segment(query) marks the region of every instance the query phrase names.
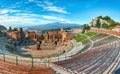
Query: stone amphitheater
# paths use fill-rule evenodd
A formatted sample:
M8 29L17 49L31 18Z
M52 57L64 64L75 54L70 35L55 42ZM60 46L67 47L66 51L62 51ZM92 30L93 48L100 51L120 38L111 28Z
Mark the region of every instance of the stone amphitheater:
M91 29L90 31L98 32L98 34L94 36L90 37L89 37L85 40L81 42L77 42L74 40L69 41L72 43L72 47L70 51L62 54L58 56L51 57L45 58L27 58L15 55L11 55L11 53L2 49L0 49L1 54L0 55L0 73L3 74L119 74L118 70L120 69L120 34L117 32L105 30ZM1 48L2 46L4 44L1 44ZM5 40L1 40L1 42L3 41Z

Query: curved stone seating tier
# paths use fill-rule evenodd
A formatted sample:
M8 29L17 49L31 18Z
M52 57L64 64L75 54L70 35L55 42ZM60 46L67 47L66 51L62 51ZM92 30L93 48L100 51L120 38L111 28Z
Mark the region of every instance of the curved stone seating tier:
M118 59L119 60L116 67L115 68L112 73L114 74L118 74L119 73L114 73L118 71L120 73L119 69L120 71L120 60ZM120 48L120 47L118 48L119 50ZM118 53L116 54L119 54L120 52Z
M107 37L99 41L99 40L94 43L93 47L95 47L103 45L107 43L111 43L110 42L115 40L113 39L117 37L111 36L109 37Z
M78 56L83 54L79 54L84 51L81 51L84 50L85 50L89 48L91 44L90 43L86 45L85 44L84 48L77 54L71 57L74 58ZM69 61L70 59L66 60L63 61L66 61L71 62ZM64 64L68 62L63 62ZM61 62L60 65L62 62L61 60ZM59 62L54 62L57 63Z
M117 70L120 74L119 69L120 71L120 60L112 73L114 73L115 74L115 72L117 72ZM116 73L117 74L119 73Z
M88 39L87 39L83 41L82 40L82 45L86 45L91 43L92 42Z
M106 37L110 35L100 33L100 34L97 35L92 37L91 39L94 41L95 41L104 37Z
M41 68L43 67L39 68L41 67L37 68L33 68L35 67L31 68L32 67L19 66L20 65L17 66L14 64L9 63L1 61L0 62L0 73L5 74L55 74L55 72L51 70L52 69L45 67L47 68Z
M56 64L63 67L67 69L69 69L73 71L77 71L78 73L81 72L88 74L90 73L93 74L102 74L115 60L118 55L119 51L120 53L120 48L119 43L120 45L120 39L116 37L111 36L110 38L104 39L94 43L96 44L95 47L92 48L86 52L80 55L75 56L72 58L67 60L56 62L54 63Z
M90 67L88 70L84 71L85 73L95 73L95 74L102 74L113 63L118 55L118 53L120 50L119 49L120 47L119 47L119 44L116 43L115 45L112 45L113 47L109 49L109 51L106 52L106 54L104 55L104 59L103 58L100 60L101 62L96 62L95 66L92 66L92 68ZM95 67L95 66L97 66ZM115 49L115 50L114 49ZM106 56L106 57L105 57ZM91 69L90 68L91 68Z

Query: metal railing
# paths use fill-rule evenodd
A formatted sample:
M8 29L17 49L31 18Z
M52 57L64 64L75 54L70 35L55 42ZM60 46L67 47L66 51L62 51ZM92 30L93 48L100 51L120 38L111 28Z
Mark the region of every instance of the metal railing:
M48 67L50 62L46 61L44 61L41 59L31 58L27 58L13 55L1 54L0 55L0 60L4 60L2 61L12 63L18 65L23 65L31 67Z

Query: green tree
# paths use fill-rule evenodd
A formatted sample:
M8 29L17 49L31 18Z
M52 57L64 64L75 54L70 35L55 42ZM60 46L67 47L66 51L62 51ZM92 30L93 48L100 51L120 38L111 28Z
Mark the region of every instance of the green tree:
M9 27L9 31L13 30L12 29L10 25Z
M91 28L90 27L87 23L86 29L87 31Z
M41 41L42 39L43 41L44 37L43 33L40 37Z
M87 31L91 28L90 27L88 24L84 24L82 29L82 33L86 33L84 32Z
M102 23L102 28L108 28L109 27L108 24L104 23L103 25Z
M112 19L108 16L103 17L104 20L110 20Z
M102 19L102 16L98 16L97 18Z
M96 27L99 28L100 28L101 23L100 25L100 19L97 19L96 23Z
M85 33L86 24L84 24L82 29L82 33Z

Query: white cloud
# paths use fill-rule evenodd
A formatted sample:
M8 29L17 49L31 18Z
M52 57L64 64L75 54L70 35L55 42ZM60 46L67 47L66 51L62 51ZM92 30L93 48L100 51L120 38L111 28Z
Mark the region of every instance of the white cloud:
M1 11L0 9L0 14L5 14L12 13L19 12L19 10L7 9L2 9Z
M24 1L19 1L21 2L17 2L14 6L9 7L11 8L4 9L0 9L0 24L7 26L5 27L14 26L20 26L18 25L24 26L28 26L37 25L50 23L55 22L61 21L64 22L62 21L67 22L71 22L67 20L64 16L60 16L56 14L57 15L52 16L54 15L50 16L52 15L46 15L32 14L32 12L24 10L25 11L20 10L16 10L13 8L16 8L20 6L23 2ZM52 2L44 1L43 2L39 0L30 0L27 2L26 3L32 2L36 4L34 5L36 5L43 8L43 10L48 11L56 12L59 13L68 14L68 13L65 9L61 7L55 6ZM13 15L12 15L8 13L13 13Z
M71 21L68 21L68 20L64 18L60 18L59 16L59 18L56 16L50 16L44 15L30 14L25 13L25 14L18 13L18 14L15 15L17 16L10 16L6 15L0 16L0 24L5 25L7 27L11 26L14 27L18 26L16 27L21 26L27 26L38 25L50 23L57 22L64 22L71 23Z
M54 16L42 15L43 18L49 20L53 20L55 22L68 23L75 23L73 22L68 20L68 19L60 17Z
M23 1L19 1L17 2L12 6L9 8L17 8L21 7L21 5L25 2Z
M33 2L35 0L28 0L28 2Z
M16 26L28 26L37 25L50 23L54 22L63 21L69 22L64 18L55 16L41 15L36 14L22 13L15 13L17 14L13 16L5 15L0 16L0 24L2 24L8 27L9 25L10 27L10 25L15 27Z
M10 26L26 26L35 25L39 24L44 23L44 20L35 18L31 18L26 16L22 16L18 15L14 16L2 15L4 16L0 16L0 24L2 24L8 27L8 26L12 25ZM29 16L30 16L30 15L29 14Z
M50 11L59 13L68 14L70 12L67 12L64 8L56 6L51 2L45 1L44 2L36 0L30 0L27 2L32 2L36 4L37 6L41 7L46 11Z
M44 2L46 6L42 7L48 11L52 11L60 13L68 14L68 13L64 8L56 6L51 2L46 1Z
M16 16L29 17L30 18L31 16L31 18L35 17L39 17L40 19L41 15L29 13L16 13Z
M32 2L37 4L42 3L40 0L29 0L26 2L24 3L28 3Z
M42 15L43 18L48 20L52 20L61 21L66 21L66 19L54 16L50 16Z
M61 21L61 23L72 23L70 24L74 23L73 24L75 23L71 21L66 20L68 21Z
M5 9L3 10L2 11L1 9L0 14L6 14L10 11Z
M60 13L68 14L69 13L62 8L54 6L47 6L49 7L44 7L44 9L46 9L48 11L52 11Z

